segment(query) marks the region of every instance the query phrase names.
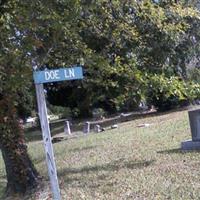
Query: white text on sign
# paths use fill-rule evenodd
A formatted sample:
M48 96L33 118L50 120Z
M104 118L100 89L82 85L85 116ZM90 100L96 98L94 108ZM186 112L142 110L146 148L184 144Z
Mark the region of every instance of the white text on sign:
M56 82L60 81L69 80L83 79L83 76L82 67L73 67L69 68L62 68L53 70L35 71L34 74L34 81L36 84L52 82Z
M59 70L54 70L52 71L47 71L43 72L45 73L45 80L59 80L60 78L59 74ZM64 70L64 77L67 78L71 78L75 77L75 74L74 69L70 69L68 70Z
M66 78L71 78L75 77L75 74L74 69L70 69L68 70L64 70L65 79Z
M47 71L43 72L45 73L45 80L49 80L60 79L59 74L59 70L55 70L53 71Z

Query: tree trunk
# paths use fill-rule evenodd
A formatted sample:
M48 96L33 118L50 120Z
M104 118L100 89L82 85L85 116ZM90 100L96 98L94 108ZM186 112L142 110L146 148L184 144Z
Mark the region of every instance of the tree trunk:
M27 146L25 144L23 127L20 124L16 114L15 108L13 105L13 98L6 98L0 102L0 109L1 107L0 116L0 148L2 152L3 159L5 163L6 172L7 180L7 191L6 189L8 195L15 193L19 193L23 194L29 190L33 189L38 185L39 181L39 175L29 157L27 150Z
M16 145L15 149L11 149L8 147L2 147L2 155L5 163L7 179L7 186L6 191L7 195L10 195L16 193L21 193L23 194L29 190L30 190L36 187L38 183L38 174L31 161L28 156L27 151L25 146L20 144L21 145Z

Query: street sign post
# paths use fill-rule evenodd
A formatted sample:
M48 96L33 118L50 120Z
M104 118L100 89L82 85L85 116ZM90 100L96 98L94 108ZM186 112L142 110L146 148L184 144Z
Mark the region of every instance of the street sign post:
M64 68L52 70L36 71L35 70L33 75L36 89L37 100L39 115L42 132L45 150L46 160L48 168L48 172L49 176L54 200L61 200L60 192L57 175L57 172L54 158L53 147L51 139L50 129L47 114L47 110L45 97L43 83L47 83L52 82L70 80L83 79L83 76L82 67L78 66L80 67Z

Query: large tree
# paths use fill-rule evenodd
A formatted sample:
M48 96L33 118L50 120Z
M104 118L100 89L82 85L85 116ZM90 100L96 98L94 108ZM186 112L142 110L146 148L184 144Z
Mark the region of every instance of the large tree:
M18 107L20 95L30 86L30 81L27 82L27 74L30 74L30 69L27 65L26 53L22 49L20 40L21 36L16 24L17 2L15 1L1 1L0 10L0 30L1 34L0 39L0 53L1 57L0 62L0 77L1 75L0 89L0 147L5 164L7 179L7 194L17 193L24 193L38 184L38 174L29 157L25 143L22 126L19 119L17 107Z
M78 51L79 47L78 40L75 40L77 34L73 25L75 23L78 10L78 1L74 0L65 2L57 1L41 1L37 0L32 2L15 0L13 1L0 1L0 56L0 116L0 147L5 164L7 179L7 194L18 193L24 193L38 185L39 179L39 175L29 157L24 138L24 133L19 118L23 112L21 104L25 104L24 96L32 87L33 82L32 77L32 67L36 67L40 69L47 66L50 53L56 49L73 51L74 59L77 59ZM64 64L64 55L56 64ZM70 49L65 48L69 46Z
M186 77L186 64L196 55L198 55L199 25L199 15L197 11L183 1L170 1L165 0L155 1L148 0L140 1L82 1L81 10L81 15L79 21L79 29L82 40L86 45L84 49L80 54L85 59L85 68L87 79L81 84L62 84L56 91L54 87L50 88L48 98L50 102L54 104L58 103L64 106L78 107L82 115L90 113L92 108L99 107L111 112L115 112L119 109L129 108L134 108L142 98L146 98L144 92L148 85L145 80L153 74L163 74L168 77L175 76ZM191 39L192 37L196 39L195 46ZM82 98L82 104L79 102Z

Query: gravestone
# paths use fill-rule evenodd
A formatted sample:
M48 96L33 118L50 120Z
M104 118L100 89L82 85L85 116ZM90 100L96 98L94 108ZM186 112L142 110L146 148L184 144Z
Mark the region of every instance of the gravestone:
M102 131L101 126L97 124L98 125L95 125L94 129L96 133L98 133Z
M112 129L118 128L118 126L119 125L115 124L111 126L111 130Z
M192 110L188 112L190 125L191 132L192 136L192 140L185 141L181 143L181 146L182 150L200 150L200 109L196 109L198 110Z
M88 134L90 131L90 122L85 122L83 129L83 133Z
M67 121L65 121L64 130L65 134L67 134L71 135L70 123L67 119Z

